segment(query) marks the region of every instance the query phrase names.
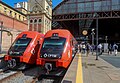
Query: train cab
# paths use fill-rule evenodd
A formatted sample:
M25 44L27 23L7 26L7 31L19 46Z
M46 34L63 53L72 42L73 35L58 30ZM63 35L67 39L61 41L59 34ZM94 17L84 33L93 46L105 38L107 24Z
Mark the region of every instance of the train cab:
M63 68L67 68L71 62L72 59L74 54L75 54L75 46L77 43L77 42L70 32L68 30L62 29L58 29L54 30L51 30L49 31L45 34L43 42L38 53L39 53L37 59L37 65L41 65L42 66L46 69L48 70L46 71L51 71L55 69L55 70L60 67Z
M7 62L8 66L8 68L15 69L21 69L19 70L25 69L28 65L33 64L37 63L36 62L37 54L38 54L38 50L40 47L40 46L42 43L44 36L44 34L39 33L35 31L25 31L23 32L22 32L18 35L13 43L9 49L6 55L5 56L4 60Z

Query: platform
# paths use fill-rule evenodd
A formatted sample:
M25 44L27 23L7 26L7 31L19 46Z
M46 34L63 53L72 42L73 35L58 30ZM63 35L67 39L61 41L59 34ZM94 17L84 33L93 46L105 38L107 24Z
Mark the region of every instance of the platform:
M87 58L85 54L77 54L73 60L73 61L70 66L62 81L62 83L120 83L120 68L118 68L114 66L106 61L99 57L99 59L98 60L94 60L96 59L95 53L94 55L90 54L89 55ZM117 56L115 57L120 57L120 54ZM105 55L100 55L103 56L107 56ZM108 57L110 56L108 55L107 55Z
M79 83L77 82L82 83L83 83L83 80L82 75L83 77L82 72L82 67L81 54L79 53L77 53L72 62L65 75L62 81L62 83Z

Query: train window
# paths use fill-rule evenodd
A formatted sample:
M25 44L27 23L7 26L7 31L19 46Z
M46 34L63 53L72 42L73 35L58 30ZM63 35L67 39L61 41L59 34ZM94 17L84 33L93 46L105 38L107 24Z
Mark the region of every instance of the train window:
M57 39L45 38L44 41L42 48L56 48L54 49L59 48L63 48L64 44L65 44L66 38L59 37L61 38Z
M66 38L60 37L58 38L60 39L51 39L51 37L47 37L49 38L45 38L40 52L41 56L39 57L46 58L58 58L59 57L60 59L61 56L62 51L63 53L65 42L66 42ZM52 57L52 55L56 55L56 57ZM46 54L50 56L47 57L45 56Z
M30 38L24 38L26 39L22 38L17 39L14 43L13 43L8 52L10 56L11 55L22 55L26 49L32 39Z

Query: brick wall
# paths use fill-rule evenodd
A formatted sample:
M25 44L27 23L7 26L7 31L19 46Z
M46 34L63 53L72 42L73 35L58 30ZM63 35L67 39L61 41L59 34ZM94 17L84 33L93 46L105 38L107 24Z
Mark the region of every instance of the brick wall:
M0 13L0 21L3 21L3 26L7 28L15 29L23 31L28 30L28 26L26 22L19 21L15 19Z

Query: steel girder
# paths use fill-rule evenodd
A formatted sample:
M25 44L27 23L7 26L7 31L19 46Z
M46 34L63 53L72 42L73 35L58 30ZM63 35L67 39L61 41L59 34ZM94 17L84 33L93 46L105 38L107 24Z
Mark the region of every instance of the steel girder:
M53 15L53 19L51 20L56 21L62 21L75 20L88 19L97 19L95 18L99 19L103 19L114 18L120 18L120 11L108 11L104 12L96 12L82 13L75 13L65 14L57 15Z

